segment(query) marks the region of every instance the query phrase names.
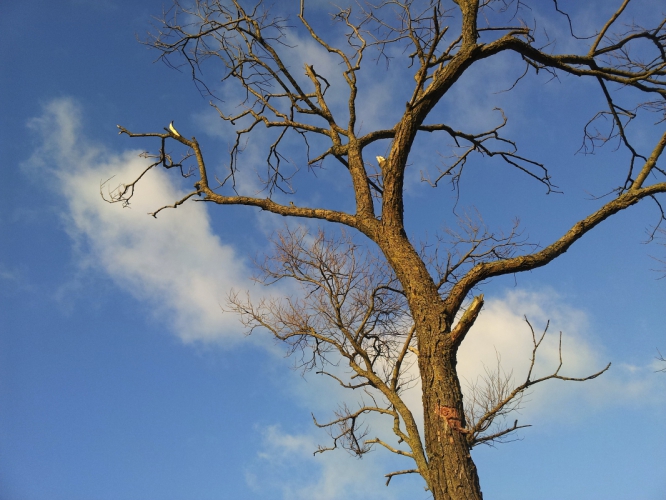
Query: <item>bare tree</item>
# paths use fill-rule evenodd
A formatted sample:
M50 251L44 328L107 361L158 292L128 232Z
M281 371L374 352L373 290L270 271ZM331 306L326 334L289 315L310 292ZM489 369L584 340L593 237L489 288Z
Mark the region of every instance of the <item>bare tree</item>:
M579 36L569 15L553 0L550 14L560 16L581 51L558 54L551 40L544 37L534 14L523 0L387 0L341 8L332 15L338 30L324 35L306 15L305 1L288 17L260 2L251 6L240 0L197 0L186 6L177 2L161 19L153 37L147 41L167 63L188 69L202 93L211 95L220 117L236 130L225 177L213 181L197 139L181 135L172 126L162 132L136 133L119 126L120 132L132 137L156 137L162 142L152 164L133 181L108 193L109 201L129 204L139 181L154 167L174 168L194 178L194 190L169 206L174 208L192 199L223 205L246 205L289 217L316 219L346 226L371 241L382 257L378 260L347 239L337 240L318 235L310 247L300 233L279 237L276 255L263 266L265 279L295 278L310 294L308 301L249 303L237 294L231 300L249 327L265 327L301 355L302 366L317 368L344 386L366 391L360 408L342 407L330 425L333 442L361 455L374 443L413 459L414 467L390 474L419 473L435 499L478 499L482 496L470 449L475 443L500 439L518 427L517 423L492 431L490 424L516 406L523 391L541 380L528 378L514 389L490 371L490 391L465 415L462 391L456 370L456 352L484 306L483 295L474 291L489 279L536 269L552 262L603 221L646 198L655 202L660 223L665 217L659 197L666 191L666 171L658 162L666 144L665 132L648 153L633 145L626 127L641 114L654 112L664 121L666 89L666 19L655 14L653 26L643 27L628 18L629 0L625 0L589 38ZM462 221L461 230L443 238L436 252L426 255L406 234L404 220L404 183L417 136L437 133L453 142L448 160L438 171L422 174L433 187L448 179L456 190L471 162L490 158L527 175L552 192L558 189L545 165L518 152L517 141L504 135L507 118L501 110L498 124L485 131L459 130L442 121L435 108L472 66L503 53L515 54L526 66L522 78L538 73L575 76L593 81L607 107L594 115L584 129L583 151L591 152L611 141L626 149L629 159L626 172L603 204L543 248L528 245L515 230L506 235L487 230L483 224ZM404 56L415 82L397 122L387 127L360 133L359 74L363 63L372 56L394 64ZM279 202L283 193L295 194L292 183L300 165L312 169L330 161L350 180L355 206L354 212ZM266 153L265 196L239 194L236 184L243 148L263 127L275 133ZM288 64L290 30L299 30L339 61L344 85L331 97L332 76L317 68L317 61L304 61L305 79ZM424 436L401 397L401 386L411 383L406 366L414 354L422 387ZM361 416L374 411L394 419L393 431L406 447L398 448L379 438L365 439ZM202 68L211 62L222 68L224 85L234 81L244 97L231 105L219 100L211 83L204 80ZM175 161L166 148L173 140L188 149L183 160ZM330 367L331 355L342 356L352 371L346 375ZM386 157L370 161L363 155L378 144L386 144ZM294 139L302 141L302 159L292 161ZM557 370L547 378L567 379ZM189 160L196 165L191 173L184 166ZM535 353L540 341L532 330Z
M419 467L426 460L414 409L405 402L404 393L415 386L418 376L414 369L418 351L415 325L401 285L385 261L357 244L345 232L338 238L329 238L321 230L313 237L303 228L279 232L272 242L275 250L259 267L258 282L268 285L284 279L298 282L301 293L289 298L272 298L253 303L248 295L232 292L229 298L230 309L238 313L250 333L257 328L268 330L279 340L287 344L291 355L296 356L296 367L328 376L347 389L362 391L361 403L352 410L344 403L335 413L335 419L320 424L313 415L316 426L329 429L333 446L321 446L315 453L333 450L339 446L360 457L377 444L396 454L412 458ZM610 368L610 363L600 371L583 378L567 377L559 374L563 364L560 338L560 363L552 374L533 378L538 349L547 334L548 324L538 338L529 320L525 318L532 337L532 354L524 382L514 385L512 374L504 373L499 359L495 370L486 369L486 376L470 384L469 396L465 403L464 418L452 408L439 408L448 427L464 435L470 448L480 444L503 442L513 432L529 425L505 425L505 417L521 408L522 397L529 388L548 380L584 381L596 378ZM392 418L392 429L399 446L393 446L380 437L368 438L371 431L362 418L372 412ZM394 475L421 472L416 468L387 473L387 485ZM478 238L469 244L477 251L487 238ZM501 251L502 243L494 243L491 247ZM340 367L340 359L346 361L347 371Z

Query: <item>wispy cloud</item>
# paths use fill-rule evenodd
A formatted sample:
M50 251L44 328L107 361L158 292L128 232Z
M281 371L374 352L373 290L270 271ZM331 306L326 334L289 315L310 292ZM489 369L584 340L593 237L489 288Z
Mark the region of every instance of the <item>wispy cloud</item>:
M317 442L312 433L294 434L284 431L280 426L269 426L260 430L263 437L263 445L251 467L246 473L246 482L256 493L280 491L284 500L312 499L316 500L351 499L384 499L403 498L408 490L404 490L398 480L394 481L389 488L385 487L386 462L381 454L374 453L367 455L361 460L356 460L340 450L313 455Z
M119 179L133 179L147 164L147 160L136 157L139 151L127 151L117 154L89 141L82 127L82 113L76 102L70 99L59 99L47 104L41 116L30 121L29 126L39 138L40 145L23 167L34 171L51 181L64 200L63 214L67 230L82 250L81 258L83 264L101 268L119 286L150 306L155 316L168 325L185 342L230 339L239 329L236 316L223 314L219 304L224 304L229 288L246 286L249 273L244 258L212 232L206 208L199 204L191 203L176 210L169 210L156 220L146 214L156 208L171 203L183 195L164 172L154 170L141 181L140 190L129 209L104 202L99 192L101 182L115 175Z

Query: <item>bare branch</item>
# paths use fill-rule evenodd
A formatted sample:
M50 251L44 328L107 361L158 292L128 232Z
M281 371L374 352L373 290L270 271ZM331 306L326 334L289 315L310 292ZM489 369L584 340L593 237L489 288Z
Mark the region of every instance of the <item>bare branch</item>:
M364 444L379 444L385 448L393 453L404 456L408 457L413 458L412 454L403 450L398 449L391 446L378 438L374 439L366 440Z
M611 17L600 31L590 48L588 55L593 56L597 52L597 48L606 35L607 31L611 26L618 18L629 4L630 0L624 0L621 6L617 10Z
M535 269L544 266L567 251L574 243L599 224L611 216L637 203L643 198L666 192L666 182L638 189L632 189L625 192L603 206L595 212L577 223L559 239L542 250L533 254L515 257L510 259L487 263L480 263L476 265L453 287L449 296L446 301L451 311L457 311L467 294L475 285L484 280L492 277ZM663 139L655 150L642 170L650 170L649 163L655 162L663 150Z
M260 275L255 279L267 285L288 278L301 286L301 294L287 299L266 299L253 303L248 297L242 298L235 292L230 295L228 303L230 310L237 312L250 333L257 328L267 329L278 339L286 343L291 354L298 354L296 367L307 371L317 368L316 372L328 376L347 389L363 389L368 397L385 399L383 404L364 405L352 413L345 404L336 413L337 418L318 427L337 426L338 432L331 434L333 446L319 448L318 452L337 448L338 444L358 455L366 453L374 443L386 445L380 438L363 442L368 430L359 420L363 414L373 412L391 416L394 422L393 430L396 436L410 446L411 450L395 452L423 461L418 430L412 416L399 394L413 383L413 376L404 372L405 358L415 331L402 290L387 264L355 243L343 232L339 239L329 238L320 230L313 239L304 229L293 231L285 229L273 240L275 252L259 265ZM345 360L352 372L341 373L338 367L339 359ZM407 423L407 430L401 427L401 420Z
M657 348L658 355L656 358L657 360L661 362L666 363L666 359ZM656 370L659 372L665 372L666 374L666 365L665 367L660 369L661 370Z
M445 131L455 140L455 149L462 151L451 156L454 160L449 166L439 172L436 178L432 180L422 172L422 179L436 188L440 180L451 175L451 182L456 189L458 188L463 169L472 153L477 153L490 158L497 156L506 163L527 174L545 185L549 192L559 192L553 183L546 167L540 163L523 157L517 154L518 149L515 142L500 136L499 132L507 123L507 118L503 110L496 107L495 111L500 111L503 120L501 124L487 131L475 134L470 134L456 130L444 124L426 125L421 125L418 130L430 132ZM485 144L488 142L507 147L507 149L496 149ZM470 144L464 147L460 145L462 140ZM532 171L533 167L537 167L537 172Z
M333 440L333 446L329 447L325 447L319 446L314 454L331 451L337 448L338 442L342 442L342 447L348 451L358 456L365 454L371 450L371 445L378 440L370 440L362 441L369 431L358 419L365 413L373 412L391 414L392 412L383 408L363 406L355 412L351 413L345 404L335 413L339 418L324 424L318 423L313 414L312 417L315 425L320 428L329 428L337 426L340 432L336 434L331 431L331 436ZM408 456L412 456L404 452L402 452Z
M471 447L480 443L491 444L495 442L506 442L503 438L519 428L529 427L529 425L518 425L517 419L510 427L497 426L497 430L484 434L492 425L497 423L497 419L504 420L506 416L521 409L523 396L526 390L533 386L548 380L576 381L581 382L591 380L599 376L610 368L611 363L601 370L591 375L582 378L574 377L567 377L559 374L563 364L562 351L562 333L559 334L559 363L557 367L551 374L534 379L532 378L537 356L537 352L547 333L549 326L549 321L538 338L532 325L525 316L525 321L529 327L532 337L532 351L529 368L525 381L512 389L512 373L506 373L502 370L500 357L497 353L497 364L495 370L485 369L486 375L480 383L476 382L469 385L469 399L466 405L466 419L470 426L468 441Z
M388 486L391 480L394 476L399 475L415 473L419 473L421 472L417 469L409 469L405 470L402 470L393 472L385 475L386 478L387 476L386 486Z

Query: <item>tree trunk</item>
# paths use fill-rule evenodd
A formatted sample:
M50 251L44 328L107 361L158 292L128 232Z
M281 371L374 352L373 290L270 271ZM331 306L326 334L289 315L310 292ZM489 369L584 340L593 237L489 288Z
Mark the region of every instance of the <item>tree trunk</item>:
M422 382L422 393L424 412L425 447L428 459L428 472L426 480L435 500L481 500L482 496L476 467L472 459L466 437L467 433L463 407L463 399L459 381L456 371L456 349L453 345L447 332L439 329L440 320L431 321L423 327L419 336L419 365Z
M384 231L379 235L373 235L403 286L415 324L418 343L418 361L422 384L422 396L424 411L425 449L428 463L427 470L422 474L435 500L481 500L482 496L476 467L472 459L466 436L466 425L463 408L463 398L456 370L456 354L460 338L455 343L451 336L452 318L448 317L438 290L427 269L408 239L403 230L384 226Z

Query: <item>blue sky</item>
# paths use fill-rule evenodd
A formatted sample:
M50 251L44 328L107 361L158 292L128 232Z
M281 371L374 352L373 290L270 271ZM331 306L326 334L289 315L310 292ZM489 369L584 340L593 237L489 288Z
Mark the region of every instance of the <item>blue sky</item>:
M284 221L253 209L191 205L150 217L146 213L175 199L188 185L161 173L148 178L131 209L104 203L99 196L100 180L127 181L143 164L137 154L157 144L117 136L117 123L137 131L160 131L173 119L181 132L199 139L210 167L221 172L233 137L186 75L152 62L158 55L139 44L163 2L68 0L6 4L0 23L0 138L4 173L0 197L0 500L429 498L418 478L396 477L387 489L382 474L411 466L378 449L359 461L342 451L311 456L328 438L312 424L311 411L323 420L350 396L313 373L302 377L279 345L260 333L246 338L236 317L221 310L230 289L286 295L287 285L264 291L250 280L253 258L269 250L267 239ZM532 393L519 421L534 425L520 432L518 442L473 450L485 496L494 499L661 499L666 486L666 375L655 373L657 348L666 351L666 281L658 270L666 249L658 244L643 245L648 227L659 219L655 207L645 202L609 220L547 268L485 284L486 307L460 352L460 371L470 381L500 352L508 370L525 373L530 339L522 315L541 327L550 319L553 332L564 332L565 370L573 376L585 375L613 362L610 372L587 384L546 383ZM509 115L509 131L525 153L547 164L564 195L546 194L543 186L495 162L475 162L462 183L457 211L479 211L489 227L508 229L516 216L530 241L546 245L602 202L591 198L609 191L622 181L627 155L607 148L592 156L578 155L583 125L602 104L592 84L572 78L532 78L512 93L496 94L521 72L515 60L499 58L480 65L458 84L440 111L456 126L474 128L498 122L493 108L500 105ZM427 137L417 144L406 188L408 230L416 241L430 239L452 220L455 198L447 184L435 190L420 182L420 170L434 167L447 151L438 138ZM402 106L405 68L393 63L384 77L385 66L368 61L362 104L363 127L392 126ZM313 179L299 181L296 201L351 209L347 183L332 166ZM293 63L309 58L333 75L338 68L294 32ZM649 118L630 129L639 150L647 153L664 128ZM261 168L263 137L244 156L243 187L254 187L253 167ZM610 12L596 12L592 1L575 18L584 31ZM545 373L557 357L552 336L538 367ZM565 39L561 19L545 17L550 33ZM643 1L637 15L660 11L659 2ZM224 96L232 102L234 89L223 87ZM319 15L322 1L311 10Z

